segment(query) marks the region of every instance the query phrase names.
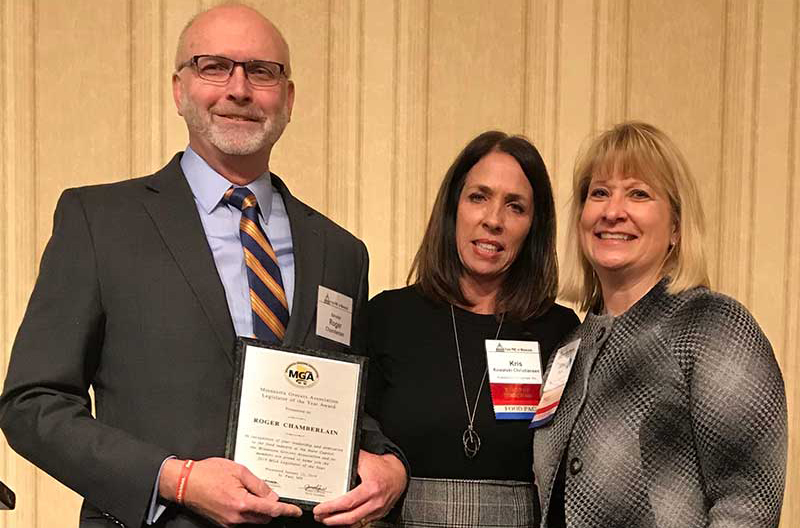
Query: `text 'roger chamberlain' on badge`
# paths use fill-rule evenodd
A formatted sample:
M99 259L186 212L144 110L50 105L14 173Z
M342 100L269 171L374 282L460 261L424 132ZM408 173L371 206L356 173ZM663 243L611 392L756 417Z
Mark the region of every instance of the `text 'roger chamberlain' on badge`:
M316 330L319 336L350 346L352 318L352 309L353 301L351 297L320 285L318 292L317 321Z
M535 406L539 401L542 377L539 343L534 341L485 340L491 394L496 420L531 420Z

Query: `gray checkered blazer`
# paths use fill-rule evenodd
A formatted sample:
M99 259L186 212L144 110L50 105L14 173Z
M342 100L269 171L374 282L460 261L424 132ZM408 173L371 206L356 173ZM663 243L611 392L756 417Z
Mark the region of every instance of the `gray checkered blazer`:
M534 432L534 465L545 528L559 463L566 463L565 512L568 527L637 527L778 527L784 488L787 448L787 420L784 384L770 344L750 313L736 301L701 287L676 295L667 295L663 281L620 317L590 315L565 342L582 339L563 397L552 421Z

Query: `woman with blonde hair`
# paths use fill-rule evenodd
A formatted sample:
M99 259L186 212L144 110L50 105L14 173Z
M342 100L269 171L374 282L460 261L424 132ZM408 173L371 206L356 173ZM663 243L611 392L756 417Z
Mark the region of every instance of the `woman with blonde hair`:
M643 122L618 124L595 139L577 163L574 175L568 265L562 295L589 311L583 324L564 340L547 371L543 397L534 418L534 466L542 509L542 527L778 527L784 487L787 440L787 423L784 385L771 345L750 313L735 300L710 290L703 244L703 214L696 185L683 157L665 133Z

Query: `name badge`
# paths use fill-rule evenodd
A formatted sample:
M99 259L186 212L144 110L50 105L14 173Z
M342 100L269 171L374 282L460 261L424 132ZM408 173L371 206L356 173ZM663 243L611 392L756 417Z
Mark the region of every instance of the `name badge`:
M542 380L541 358L538 341L485 340L491 394L496 420L528 420L533 417L534 409L539 400Z
M543 389L542 396L536 407L534 415L529 428L539 427L551 421L557 409L577 353L581 340L577 339L558 349Z
M340 343L350 347L352 318L352 309L353 301L351 297L320 285L318 291L318 300L316 326L317 335Z

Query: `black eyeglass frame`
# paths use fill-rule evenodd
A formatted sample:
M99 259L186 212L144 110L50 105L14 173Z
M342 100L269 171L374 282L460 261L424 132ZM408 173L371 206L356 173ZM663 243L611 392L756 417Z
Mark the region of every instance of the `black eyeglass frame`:
M255 59L246 61L237 61L224 56L205 54L191 56L190 59L180 64L176 71L179 71L191 65L199 77L204 80L210 82L223 84L228 82L237 66L241 66L246 78L253 86L264 87L277 86L280 82L280 75L288 79L285 65L276 61L262 60ZM198 66L198 61L205 58L219 59L233 63L228 73L228 77L223 81L203 77ZM248 65L259 64L266 64L278 65L279 71L279 76L274 84L263 84L253 83L250 79L248 71Z

